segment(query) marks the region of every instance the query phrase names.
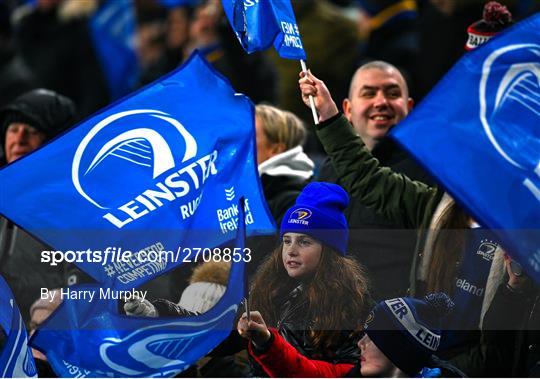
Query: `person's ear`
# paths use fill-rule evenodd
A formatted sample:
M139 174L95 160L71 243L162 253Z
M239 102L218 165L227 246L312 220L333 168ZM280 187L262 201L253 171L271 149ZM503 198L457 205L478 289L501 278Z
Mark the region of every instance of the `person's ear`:
M409 97L407 101L407 107L409 112L413 109L414 105L414 101L413 99Z
M346 118L351 122L351 110L352 106L351 101L347 98L345 98L342 103L343 112Z

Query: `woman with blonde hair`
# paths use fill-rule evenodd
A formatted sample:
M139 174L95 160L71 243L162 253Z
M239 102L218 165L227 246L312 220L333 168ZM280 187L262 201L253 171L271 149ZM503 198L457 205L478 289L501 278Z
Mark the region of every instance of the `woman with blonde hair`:
M285 211L294 204L295 199L313 175L314 164L308 156L304 153L302 145L306 137L306 131L305 126L301 120L290 112L268 105L256 105L256 129L257 159L258 169L266 201L275 220L279 224Z

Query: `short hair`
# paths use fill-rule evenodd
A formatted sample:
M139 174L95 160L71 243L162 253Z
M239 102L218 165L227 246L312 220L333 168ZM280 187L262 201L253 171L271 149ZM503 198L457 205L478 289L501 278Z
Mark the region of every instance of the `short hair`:
M354 74L350 83L349 91L348 95L350 99L353 95L354 85L355 84L357 75L361 72L370 69L374 69L382 71L396 71L403 80L404 86L404 91L408 98L409 94L409 91L406 79L402 72L395 66L385 61L378 60L374 60L364 64L358 68Z
M256 106L256 115L259 119L263 130L268 140L272 143L283 143L287 150L291 149L304 143L306 138L306 128L304 122L291 112L279 109L270 105L264 104L260 104Z

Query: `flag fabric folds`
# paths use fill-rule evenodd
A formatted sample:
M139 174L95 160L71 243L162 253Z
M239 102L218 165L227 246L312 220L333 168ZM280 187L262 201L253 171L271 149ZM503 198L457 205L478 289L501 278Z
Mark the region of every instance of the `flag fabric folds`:
M222 0L222 4L227 17L243 48L249 53L266 49L272 45L281 57L295 60L306 59L306 55L303 46L292 6L290 0Z
M114 301L104 300L89 302L68 297L61 305L59 309L32 338L32 345L43 351L57 374L62 377L172 377L194 364L202 357L206 355L229 335L243 294L243 278L245 274L245 264L244 259L233 260L226 292L214 307L202 315L176 319L169 317L160 319L119 315ZM245 259L245 214L243 207L238 205L239 212L238 227L235 247ZM104 289L96 286L77 286L68 288L78 292L89 291L97 294Z
M64 261L74 263L100 283L120 290L133 288L185 262L200 261L209 249L234 239L238 224L237 198L241 192L246 198L247 235L271 234L275 229L261 191L255 159L254 107L247 97L235 93L227 82L197 52L182 68L84 121L47 145L0 170L0 213L56 250L64 252ZM52 251L42 253L41 261L55 265L60 256ZM162 251L163 260L156 255Z
M5 334L5 339L3 345L0 345L0 377L4 378L13 377L37 377L37 372L32 353L27 344L27 337L26 328L23 321L11 290L5 281L0 275L0 325L2 329L0 333Z
M529 275L540 281L540 26L540 14L536 14L500 34L481 47L470 52L462 58L424 100L391 134L429 170L457 201L483 226L494 229L508 253L523 265Z
M42 253L41 262L54 264L56 255L63 253L64 262L72 262L96 279L99 284L71 286L61 290L63 303L33 337L31 344L45 353L56 373L62 376L100 377L127 377L169 376L180 372L210 351L229 334L244 288L244 265L251 260L251 251L238 241L240 247L222 248L238 236L274 233L275 227L263 198L257 172L255 150L254 106L246 96L235 93L228 82L199 55L195 53L184 66L136 93L119 101L79 124L48 144L0 170L0 213L52 247L54 251ZM119 299L134 288L185 262L201 262L209 260L221 260L232 264L227 291L218 304L198 317L155 319L119 315ZM241 197L243 207L237 206Z

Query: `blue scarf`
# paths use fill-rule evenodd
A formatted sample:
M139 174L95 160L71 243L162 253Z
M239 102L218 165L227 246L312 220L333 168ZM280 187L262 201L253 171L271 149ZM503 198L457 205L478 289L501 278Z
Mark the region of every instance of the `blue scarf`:
M466 331L477 331L479 323L486 284L489 274L495 251L498 246L498 241L494 233L487 229L477 227L470 229L468 233L462 259L456 274L452 298L455 304L454 309L444 321L445 330L440 349L445 350L464 344L472 333Z

